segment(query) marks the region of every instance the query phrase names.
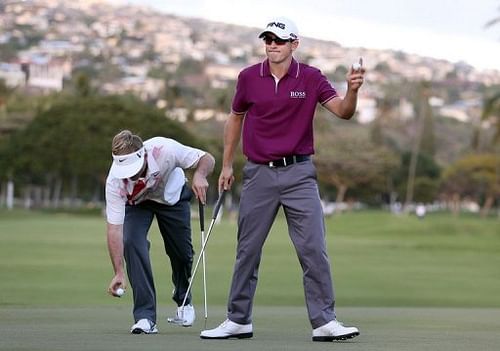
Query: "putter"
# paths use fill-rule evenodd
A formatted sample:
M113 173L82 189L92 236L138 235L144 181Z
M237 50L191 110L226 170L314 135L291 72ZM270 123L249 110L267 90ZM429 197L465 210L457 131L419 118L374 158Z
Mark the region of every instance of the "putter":
M203 282L204 304L204 314L205 330L208 316L207 299L207 294L206 273L206 269L205 252L203 252L202 255L202 262L203 278ZM200 222L201 240L202 247L205 240L204 225L204 207L203 203L199 200L199 218Z
M202 243L200 253L194 267L193 273L192 275L182 303L180 307L180 317L179 315L174 318L168 318L167 321L174 324L182 325L184 319L183 317L185 304L188 297L192 288L192 285L198 269L199 264L204 255L205 250L210 236L217 218L219 211L224 199L225 195L225 190L219 196L214 209L211 222L207 233ZM206 313L206 308L205 311L205 316L207 316ZM206 324L206 318L205 321Z

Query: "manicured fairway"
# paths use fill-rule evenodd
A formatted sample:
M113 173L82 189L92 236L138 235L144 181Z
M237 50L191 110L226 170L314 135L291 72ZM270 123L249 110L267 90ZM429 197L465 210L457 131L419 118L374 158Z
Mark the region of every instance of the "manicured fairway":
M132 335L127 332L130 325L129 309L123 303L115 307L59 308L33 308L5 307L0 310L0 350L24 351L29 350L73 351L90 350L123 351L151 350L228 351L285 350L289 351L320 350L420 351L424 350L455 351L497 350L500 343L500 309L412 308L342 308L338 310L346 322L355 322L361 331L361 335L349 341L330 343L313 343L304 309L300 307L256 307L254 315L254 338L244 340L201 340L198 335L204 324L203 319L197 321L191 329L169 325L163 319L159 321L160 334L156 335ZM223 314L223 307L217 307L212 309L213 317L209 315L209 328L218 323Z
M178 328L167 324L164 319L175 310L170 297L171 289L169 264L163 253L162 243L156 228L151 233L153 263L160 305L159 336L134 336L127 334L131 323L131 290L121 299L109 297L105 292L112 274L106 247L104 219L98 216L0 211L0 350L305 350L309 349L390 350L497 350L500 340L500 223L497 218L481 219L471 216L454 218L447 214L431 214L421 221L412 216L396 216L382 212L358 212L327 218L327 240L336 286L339 320L360 327L362 335L352 341L332 344L313 343L304 305L300 268L281 216L275 224L264 249L254 311L255 336L252 340L230 341L203 341L198 338L203 325L201 275L197 276L194 286L194 299L199 319L193 328ZM226 213L223 221L215 227L207 250L209 317L208 326L213 327L222 322L234 257L236 224ZM200 246L197 220L193 220L193 238L196 252Z

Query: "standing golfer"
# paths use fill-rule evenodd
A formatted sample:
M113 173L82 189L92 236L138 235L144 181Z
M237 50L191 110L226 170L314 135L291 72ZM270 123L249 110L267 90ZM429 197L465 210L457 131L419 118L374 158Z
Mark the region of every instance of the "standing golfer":
M232 164L242 130L243 152L248 160L243 170L243 185L239 208L237 252L228 304L227 320L214 329L202 331L200 337L207 339L248 338L253 336L252 315L253 300L257 284L262 248L280 206L284 209L290 237L295 247L303 272L303 282L309 319L313 329L312 341L328 341L351 338L360 334L356 327L345 327L337 321L334 307L335 301L329 260L326 252L324 219L316 179L316 171L311 159L313 152L313 117L317 102L339 118L350 119L356 110L358 88L363 84L364 68L350 69L347 79L348 90L344 98L339 97L336 91L318 69L298 62L292 57L299 44L298 30L292 21L285 18L277 18L269 22L259 35L264 41L267 59L261 63L246 68L239 75L231 112L225 126L224 141L223 167L219 180L219 189L230 189L234 180Z
M206 177L213 171L214 159L209 153L183 145L172 139L157 136L143 142L140 137L126 130L117 133L112 142L112 152L113 162L106 183L107 243L115 274L107 290L111 295L118 296L117 289L126 287L123 258L125 258L127 273L133 292L133 312L135 323L130 330L133 334L149 334L158 332L156 325L156 294L149 254L150 243L147 238L148 232L155 215L164 243L165 250L170 259L174 287L173 300L181 307L188 286L191 273L193 254L190 223L190 200L193 194L187 185L183 169L195 168L191 188L200 202L205 203L208 184ZM195 312L189 295L182 315L183 319L182 326L191 326L195 318ZM179 306L176 317L180 316Z

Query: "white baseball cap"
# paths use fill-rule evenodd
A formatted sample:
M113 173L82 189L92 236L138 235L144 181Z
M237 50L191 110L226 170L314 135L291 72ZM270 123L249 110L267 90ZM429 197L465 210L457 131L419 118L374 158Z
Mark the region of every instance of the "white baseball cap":
M122 155L118 155L112 154L113 162L110 170L110 174L115 177L121 179L129 178L134 176L140 171L144 164L145 149L144 146L138 150L128 154Z
M270 20L267 24L264 30L259 34L259 38L262 38L265 34L269 32L284 40L290 39L297 40L299 35L298 30L294 22L287 18L283 17L277 17Z

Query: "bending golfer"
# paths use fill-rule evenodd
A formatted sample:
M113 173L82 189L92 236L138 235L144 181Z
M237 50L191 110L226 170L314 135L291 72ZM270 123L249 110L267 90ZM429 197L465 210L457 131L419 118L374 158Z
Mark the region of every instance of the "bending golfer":
M239 75L231 113L225 125L223 167L219 180L219 189L230 189L234 180L232 164L242 130L243 152L248 160L243 170L243 184L239 210L237 254L229 296L227 319L218 328L201 331L201 338L211 339L246 338L253 336L252 315L253 300L257 284L262 248L280 206L284 209L291 239L295 247L303 272L303 281L308 314L312 329L312 341L328 341L351 338L360 334L356 327L345 327L337 321L334 307L335 301L329 261L326 250L324 221L316 179L316 171L311 159L313 152L313 117L317 102L339 118L350 119L356 110L357 93L363 82L364 70L361 66L357 71L351 69L347 78L348 89L344 98L339 97L336 91L319 70L296 61L292 55L299 45L298 31L295 25L287 18L276 18L270 22L258 36L264 40L267 59L261 63L246 68Z
M189 283L193 258L193 249L191 241L190 214L190 201L192 193L186 183L183 169L195 168L191 189L201 202L205 204L206 192L208 187L207 176L212 172L215 162L213 157L204 151L183 145L174 140L162 137L155 137L143 142L140 137L126 130L117 133L112 142L112 150L113 162L106 183L107 243L115 274L108 288L110 294L118 297L117 288L125 288L126 284L123 258L125 258L127 273L133 292L133 314L135 322L131 329L132 334L149 334L158 332L156 325L156 293L149 254L148 232L155 215L164 243L165 250L170 259L174 287L173 300L181 307ZM182 326L191 326L195 318L195 312L189 295L183 313ZM178 307L176 318L180 313Z

